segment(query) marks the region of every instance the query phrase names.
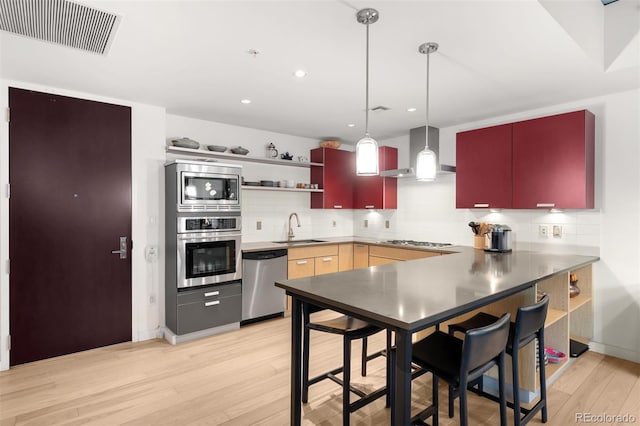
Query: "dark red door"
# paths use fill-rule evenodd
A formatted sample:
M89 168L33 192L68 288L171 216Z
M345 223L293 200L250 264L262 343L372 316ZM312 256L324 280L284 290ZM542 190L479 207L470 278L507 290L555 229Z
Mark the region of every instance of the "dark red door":
M513 207L522 209L545 208L574 209L594 207L594 151L595 119L593 114L586 110L573 112L513 123Z
M512 123L457 133L456 139L456 208L512 208Z
M377 176L354 176L354 209L397 209L397 178ZM391 147L383 146L379 148L379 171L397 169L398 159L397 148Z
M121 106L25 90L9 88L11 118L9 126L10 168L10 332L12 340L9 362L13 365L131 340L131 126L131 108ZM119 249L120 237L126 237L128 252L125 260L110 251Z

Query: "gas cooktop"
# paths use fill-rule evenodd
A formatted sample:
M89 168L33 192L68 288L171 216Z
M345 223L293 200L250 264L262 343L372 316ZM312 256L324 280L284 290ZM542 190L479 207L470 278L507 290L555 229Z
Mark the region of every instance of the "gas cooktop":
M385 243L397 245L406 245L437 248L451 246L451 243L447 243L429 242L409 240L386 240Z

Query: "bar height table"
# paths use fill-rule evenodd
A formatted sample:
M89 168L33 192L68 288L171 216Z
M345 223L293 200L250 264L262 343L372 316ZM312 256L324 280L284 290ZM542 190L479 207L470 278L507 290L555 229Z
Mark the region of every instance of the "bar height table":
M550 254L526 251L516 251L509 253L481 253L468 247L454 247L457 253L299 279L276 281L275 285L283 289L292 297L291 386L291 425L301 425L301 388L302 308L304 303L310 303L348 315L394 331L396 336L395 395L391 409L391 425L410 425L412 334L449 319L487 305L534 286L536 282L598 261L599 257ZM480 256L483 260L483 268L476 268Z

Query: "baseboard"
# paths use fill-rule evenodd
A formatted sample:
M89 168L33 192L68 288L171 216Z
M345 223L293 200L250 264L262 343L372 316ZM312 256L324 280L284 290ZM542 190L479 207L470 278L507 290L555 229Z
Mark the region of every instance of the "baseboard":
M170 330L168 328L164 330L164 337L167 341L173 345L206 337L230 331L238 330L240 327L240 323L238 322L208 329L186 334L180 335L176 335Z
M134 340L139 342L142 341L151 340L159 338L162 338L164 334L164 329L160 327L159 328L152 330L147 330L139 331L137 334L137 340Z
M640 353L627 349L601 343L592 341L589 344L591 350L598 353L610 356L627 360L636 363L640 363Z

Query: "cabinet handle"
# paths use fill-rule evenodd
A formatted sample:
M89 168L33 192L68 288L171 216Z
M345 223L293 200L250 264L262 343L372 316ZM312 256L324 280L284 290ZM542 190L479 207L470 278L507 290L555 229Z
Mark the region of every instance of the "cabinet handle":
M342 205L334 205L334 208L337 209L342 209Z
M356 244L356 247L360 248L364 248L366 246L362 244Z
M207 302L204 304L205 306L206 307L212 306L220 304L220 301L218 300L214 301Z
M219 295L219 291L214 291L212 292L208 292L204 293L204 296L207 297L215 296Z
M299 265L303 265L308 263L308 261L306 260L300 260L302 261L297 261L296 264Z
M328 262L332 261L332 257L326 257L321 260L324 262Z
M551 208L555 207L555 203L538 203L537 202L536 207L541 208Z
M476 208L488 208L489 206L489 204L487 203L475 203L474 206Z
M365 205L366 210L367 209L372 209L376 207L373 205Z

